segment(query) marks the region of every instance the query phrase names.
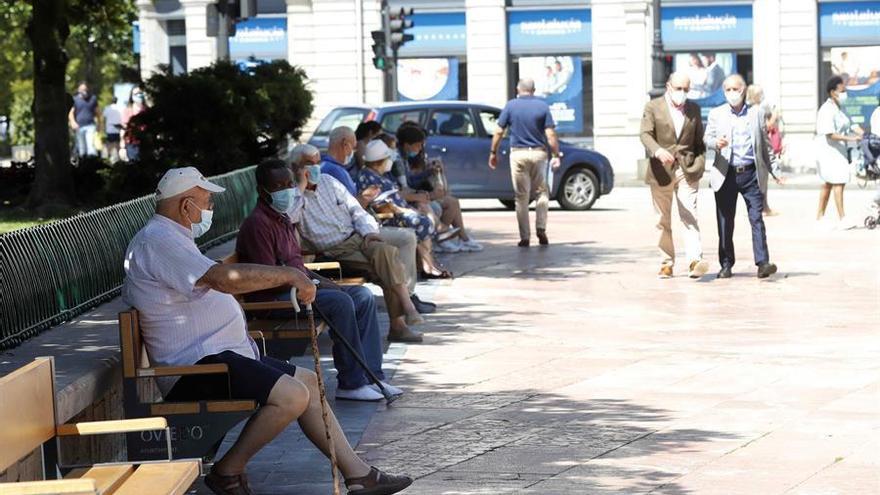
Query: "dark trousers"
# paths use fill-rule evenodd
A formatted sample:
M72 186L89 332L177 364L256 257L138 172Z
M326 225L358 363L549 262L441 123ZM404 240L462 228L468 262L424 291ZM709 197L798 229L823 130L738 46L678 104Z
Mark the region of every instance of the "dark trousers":
M732 267L735 262L735 254L733 240L737 199L738 194L742 195L747 208L752 231L752 242L755 262L756 266L770 261L766 238L766 230L762 215L764 197L759 187L756 169L753 165L739 174L732 165L728 170L725 180L719 191L715 192L717 225L719 237L719 262L722 267Z

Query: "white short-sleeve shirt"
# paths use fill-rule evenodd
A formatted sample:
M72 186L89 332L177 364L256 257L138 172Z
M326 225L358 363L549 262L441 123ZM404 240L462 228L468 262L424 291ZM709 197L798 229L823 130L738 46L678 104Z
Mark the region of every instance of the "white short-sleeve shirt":
M234 296L203 287L195 287L196 282L216 263L201 253L195 244L190 230L161 215L154 215L143 229L137 233L128 246L124 263L126 276L122 291L123 300L138 309L143 339L151 364L157 366L184 366L194 364L203 357L229 350L250 358L257 357L253 342L248 336L244 315ZM167 394L177 378L158 381L163 393Z

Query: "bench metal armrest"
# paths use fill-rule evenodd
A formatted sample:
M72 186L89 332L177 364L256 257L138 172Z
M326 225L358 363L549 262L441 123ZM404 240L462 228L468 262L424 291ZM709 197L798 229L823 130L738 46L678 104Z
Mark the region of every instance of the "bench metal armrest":
M262 331L248 331L248 335L254 340L261 340L261 351L262 356L267 356L266 349L266 341L265 336Z
M220 363L215 364L199 364L188 366L166 367L154 367L137 369L136 373L138 378L147 377L158 377L213 374L228 373L228 368L226 364Z

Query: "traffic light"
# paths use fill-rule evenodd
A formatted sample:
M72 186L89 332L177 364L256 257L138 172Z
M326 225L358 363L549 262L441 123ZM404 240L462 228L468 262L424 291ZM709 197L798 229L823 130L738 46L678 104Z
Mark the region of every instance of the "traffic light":
M412 28L414 24L412 20L407 18L413 16L413 9L402 8L397 12L392 12L387 9L387 20L390 33L390 44L393 51L395 52L407 42L414 40L414 36L410 34L406 34L405 30Z
M372 60L375 68L383 71L388 68L388 60L386 48L386 41L385 32L381 30L371 32L373 43L372 48L374 56Z

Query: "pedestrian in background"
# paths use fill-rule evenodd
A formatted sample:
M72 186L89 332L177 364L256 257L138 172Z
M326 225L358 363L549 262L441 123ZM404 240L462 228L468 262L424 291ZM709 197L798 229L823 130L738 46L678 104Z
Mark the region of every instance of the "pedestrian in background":
M145 100L145 96L142 88L136 86L131 89L128 103L122 114L120 137L124 145L124 158L128 161L135 161L139 159L139 146L140 142L133 132L132 126L130 122L132 118L144 111L148 108Z
M546 181L548 162L548 146L552 156L548 164L554 172L559 168L561 155L553 118L548 105L543 99L535 97L535 83L533 79L520 79L517 85L517 97L506 104L500 115L491 145L489 160L490 169L495 170L497 163L497 153L506 128L510 127L510 168L515 196L516 213L520 238L519 247L530 247L529 207L531 191L536 190L536 232L540 245L549 245L546 229L549 204L549 193Z
M104 147L105 154L111 163L115 162L119 159L120 131L122 119L122 115L117 105L117 98L113 96L111 105L105 107L102 114L105 134Z
M759 185L764 198L762 213L766 216L776 216L778 213L769 207L768 192L769 173L771 169L776 182L780 184L784 183L779 166L779 156L775 146L773 137L775 132L778 137L779 130L778 126L779 120L779 116L776 107L769 104L765 98L763 88L756 84L751 84L746 91L746 104L750 107L759 107L763 113L768 134L770 147L770 157L771 163L769 168L760 167L757 171L759 175Z
M708 263L702 257L701 237L698 222L698 197L699 181L705 169L705 148L703 142L703 130L700 106L686 99L690 88L690 79L683 71L671 74L667 82L665 94L648 102L645 106L640 128L640 137L648 156L650 165L646 174L646 182L650 187L653 203L659 216L657 227L661 232L658 244L662 257L661 266L658 274L659 278L672 278L675 259L671 218L673 195L677 200L679 219L685 230L685 244L689 278L699 278L708 271Z
M828 81L825 88L827 99L818 110L816 124L816 151L818 174L824 183L820 192L817 214L817 220L823 219L832 191L839 218L839 227L843 229L853 228L854 224L845 218L843 195L844 189L849 180L850 166L846 143L861 141L861 129L852 130L850 120L840 107L847 97L846 89L843 79L839 76L833 76Z
M740 74L733 74L725 79L722 86L727 103L713 109L709 114L705 137L705 145L716 150L714 163L710 172L710 185L715 192L716 210L719 240L718 254L721 267L717 278L730 278L735 260L733 241L737 196L741 194L745 202L752 231L754 261L757 266L757 278L765 278L777 271L776 264L770 263L766 235L766 230L762 213L764 202L762 190L766 190L766 185L760 185L769 175L773 174L769 140L764 111L761 107L749 105L745 101L746 83Z
M99 107L97 101L97 96L91 93L88 86L85 82L81 82L78 87L77 93L73 98L73 105L68 114L69 125L75 133L76 152L78 156L94 156L98 154L95 146L96 122L96 118L99 112Z

